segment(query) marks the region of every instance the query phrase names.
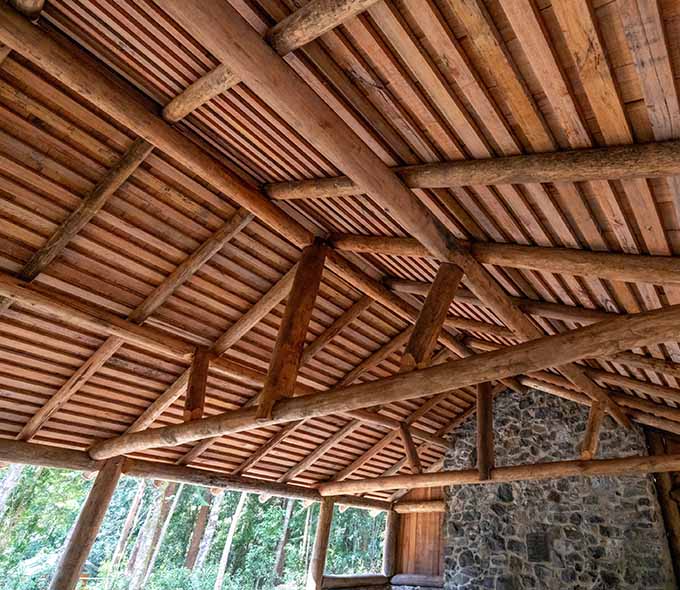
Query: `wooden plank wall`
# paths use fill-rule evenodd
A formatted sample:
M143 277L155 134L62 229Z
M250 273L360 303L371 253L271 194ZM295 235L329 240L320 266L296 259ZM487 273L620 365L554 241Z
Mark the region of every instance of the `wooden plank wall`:
M436 576L443 575L443 558L444 540L443 529L444 513L416 513L414 514L403 514L401 520L397 560L397 573ZM443 488L413 490L403 500L432 500L445 498Z

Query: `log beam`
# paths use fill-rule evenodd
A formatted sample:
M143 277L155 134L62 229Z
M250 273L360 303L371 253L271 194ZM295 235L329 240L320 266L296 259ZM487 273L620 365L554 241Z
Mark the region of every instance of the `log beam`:
M476 442L477 446L477 468L479 472L479 477L481 481L489 480L491 472L494 466L494 442L493 419L493 400L491 384L488 382L478 384L477 389L477 410L476 414L477 420Z
M442 513L446 511L446 505L444 500L427 500L419 501L415 500L413 501L401 501L394 504L393 510L397 513L401 514L422 513Z
M184 420L189 421L202 418L204 413L209 365L210 363L210 353L208 348L199 345L195 350L190 371L184 408Z
M73 590L77 586L82 568L93 545L122 472L124 460L120 457L106 462L99 473L80 512L77 521L58 564L54 575L49 586L50 590Z
M587 461L576 460L492 468L489 481L496 482L533 481L566 477L656 473L680 470L680 454L592 460ZM343 494L353 494L383 491L401 488L412 489L479 484L483 483L476 468L467 470L445 471L412 475L400 475L361 480L350 480L320 484L319 489L322 496L327 497Z
M519 345L450 362L430 368L397 375L376 381L297 398L278 401L269 424L275 424L352 410L440 393L454 389L543 369L559 364L616 353L620 351L677 339L677 328L680 317L680 305L618 318L560 334L536 339ZM249 408L226 413L190 423L164 427L145 432L127 434L117 438L95 444L89 451L96 460L160 446L173 446L218 435L249 430L256 426L254 411Z
M264 37L279 55L283 56L310 42L366 9L378 0L312 0L269 29ZM205 103L239 83L242 79L225 64L222 64L190 85L164 108L163 115L167 121L174 123L182 119Z
M588 460L595 458L599 444L600 431L602 426L605 415L600 403L593 403L591 406L581 448L581 459Z
M680 257L614 253L562 248L493 243L475 243L461 242L461 246L467 249L478 263L514 268L581 276L588 276L610 280L648 283L664 285L680 283ZM338 234L331 237L332 245L339 251L358 253L433 258L429 251L412 238L397 238L382 236L367 236L343 234Z
M412 473L421 473L422 469L417 449L407 425L401 424L398 431L403 444L407 462L410 468Z
M259 395L256 416L258 420L270 420L273 405L279 399L292 396L294 390L306 335L321 281L327 249L322 243L317 243L304 249L293 282L282 321L279 329L266 380L263 388Z
M473 160L461 160L432 164L398 167L393 169L410 188L427 189L510 184L580 182L595 180L638 178L672 176L680 174L680 140L654 143L638 144ZM274 199L281 200L356 196L363 193L362 187L346 176L279 183L268 185L267 192Z

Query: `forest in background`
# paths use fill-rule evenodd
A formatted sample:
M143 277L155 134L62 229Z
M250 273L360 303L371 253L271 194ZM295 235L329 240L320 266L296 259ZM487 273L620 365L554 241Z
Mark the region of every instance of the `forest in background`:
M124 477L120 481L84 570L82 590L268 590L279 587L288 590L302 589L313 542L319 505L233 492L225 492L194 486L150 481ZM11 465L0 470L0 576L5 590L46 590L59 556L92 483L82 472L58 469ZM331 534L326 572L332 574L377 573L381 571L385 515L356 509L341 510L336 506Z

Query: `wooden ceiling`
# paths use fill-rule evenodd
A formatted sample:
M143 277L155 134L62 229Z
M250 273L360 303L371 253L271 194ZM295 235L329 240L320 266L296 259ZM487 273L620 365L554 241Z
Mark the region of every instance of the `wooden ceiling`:
M31 289L55 300L94 307L190 343L215 347L232 366L210 368L205 415L242 407L257 394L266 375L301 247L291 235L268 223L233 192L169 150L138 140L138 130L98 102L86 86L68 85L53 67L22 50L9 52L0 66L0 271L31 282ZM388 167L680 139L680 0L557 0L383 0L362 3L368 9L285 57L289 67L356 133L362 144ZM19 298L4 304L0 317L0 436L81 449L134 428L171 425L183 422L183 389L190 360L108 337L92 327L62 320ZM680 185L675 177L663 177L411 190L450 235L461 240L672 257L680 247ZM424 469L437 469L444 449L426 440L447 434L475 409L473 387L381 407L380 418L334 415L228 435L210 442L147 450L136 456L305 486L339 477L365 478L409 470L400 436L389 419L409 422ZM116 80L122 98L137 90L146 109L156 114L190 85L219 66L220 59L178 23L161 1L48 0L38 20L39 35L60 42L91 70L93 90L101 77ZM176 123L173 139L210 156L252 191L265 186L274 197L287 181L332 177L348 172L311 137L246 81L216 96ZM327 390L337 384L371 381L396 374L413 319L341 273L338 260L326 266L307 335L308 350L298 377L298 393ZM485 268L546 335L562 332L613 314L636 313L680 302L678 281L656 284L580 275L489 263ZM608 390L641 400L634 419L680 433L679 344L671 342L631 354L586 363L591 378ZM390 211L372 194L277 200L274 206L314 234L411 237L399 210ZM344 251L338 254L390 288L412 309L418 310L440 264L429 256ZM449 309L441 357L446 353L446 337L477 351L516 344L515 330L464 288ZM27 264L125 154L139 166L36 277ZM231 0L230 4L261 35L305 2L291 0ZM556 371L520 377L520 382L567 394L575 388ZM159 414L152 405L165 393L170 402ZM65 402L54 408L45 405L66 389ZM193 272L178 278L190 259Z

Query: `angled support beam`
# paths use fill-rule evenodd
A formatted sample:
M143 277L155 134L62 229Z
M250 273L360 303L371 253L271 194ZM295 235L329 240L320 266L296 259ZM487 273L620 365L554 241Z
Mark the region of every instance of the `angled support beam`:
M270 420L273 405L279 399L293 395L303 347L321 281L327 249L322 243L317 243L304 249L294 279L274 348L266 381L259 396L256 415L259 420Z
M417 319L412 333L402 356L400 368L402 372L429 366L438 337L457 289L463 276L463 270L456 266L448 263L442 263Z
M188 383L184 409L184 420L189 421L199 419L203 417L205 405L208 374L210 359L210 353L208 348L201 346L197 346L193 356Z
M279 55L284 56L310 42L366 9L378 0L312 0L267 31L265 38L271 46ZM239 83L242 79L225 64L221 65L197 80L171 101L163 110L163 116L167 121L174 123L182 119L205 103Z
M593 403L591 406L581 448L581 459L588 460L595 458L599 444L600 432L605 415L600 403Z
M280 401L275 406L272 419L264 423L255 422L255 411L250 408L225 413L197 421L129 434L95 444L89 451L93 458L100 459L166 445L171 441L172 446L218 435L243 431L268 424L277 424L358 409L436 394L471 385L535 371L587 358L597 357L677 339L680 305L666 308L613 319L565 333L533 340L519 345L446 363L433 367L367 383Z
M243 474L264 458L281 442L288 436L294 432L302 425L303 420L287 423L284 427L253 453L232 472L235 475Z
M61 254L70 242L90 221L97 214L107 201L130 177L154 148L144 140L139 139L134 141L130 147L120 159L82 200L78 207L67 217L50 237L44 245L31 256L17 276L24 281L30 282L35 278L56 258ZM11 306L11 299L0 300L0 313Z
M665 142L607 147L474 160L461 160L432 164L398 167L394 170L410 188L425 189L514 184L577 182L671 176L680 174L680 141ZM266 190L273 199L282 200L355 196L363 192L362 187L346 176L279 183L269 185Z
M406 456L406 461L410 468L412 473L421 473L422 469L417 449L407 425L401 424L399 427L398 432L403 444Z
M49 586L50 590L74 590L78 583L83 566L93 545L122 472L124 462L123 458L117 458L106 462L99 472L95 481L81 510L77 521L57 566L56 571Z
M477 262L505 267L582 276L589 276L611 280L660 284L680 284L680 257L613 253L561 248L509 244L461 242L461 246L466 247ZM413 239L382 236L367 236L344 234L332 235L333 247L340 251L369 254L378 254L433 258L429 251Z
M477 384L477 430L476 434L477 450L477 466L480 480L484 481L489 480L491 471L494 467L494 441L493 418L493 398L491 386L489 382Z
M508 482L534 480L543 480L566 477L658 473L680 470L680 455L675 454L586 461L576 460L492 468L490 482ZM322 496L327 497L344 494L366 493L401 488L409 489L478 484L483 483L476 468L467 470L451 471L413 475L402 475L364 480L352 480L322 484L318 488Z
M137 324L142 324L183 284L188 280L252 220L253 216L244 209L238 209L229 220L186 259L129 315L128 321ZM27 423L18 436L19 440L30 440L48 419L66 403L124 344L125 339L112 334L97 350L60 388L50 399ZM180 378L173 386L180 394L187 383L188 373Z

